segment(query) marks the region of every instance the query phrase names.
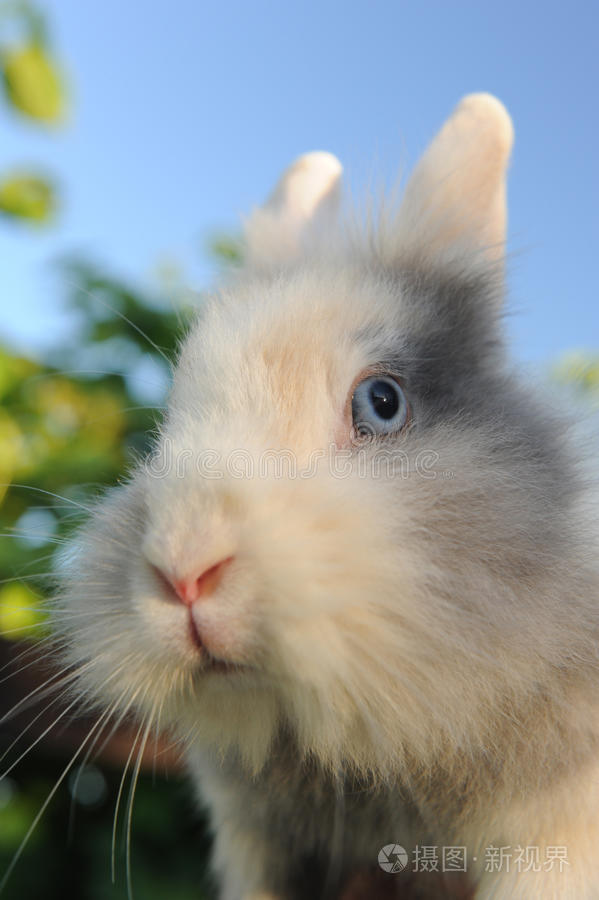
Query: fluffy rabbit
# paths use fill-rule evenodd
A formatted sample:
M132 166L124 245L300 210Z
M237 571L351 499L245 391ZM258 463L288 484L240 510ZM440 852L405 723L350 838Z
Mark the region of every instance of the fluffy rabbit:
M596 541L586 484L559 417L536 400L506 362L502 324L505 224L505 174L512 141L511 120L497 99L481 93L463 99L418 163L398 207L351 219L339 212L340 163L328 153L308 153L284 174L269 201L246 222L246 256L242 268L206 303L181 350L165 420L150 458L100 504L73 546L55 611L56 628L68 644L64 662L79 667L80 696L118 714L133 709L145 729L166 728L183 739L190 778L211 814L215 835L214 866L223 900L291 900L340 897L355 873L375 868L381 847L399 842L410 857L404 875L384 874L400 888L421 847L463 847L475 898L584 900L599 897L598 640ZM538 847L538 860L517 865L519 849ZM502 866L489 865L491 848L505 848Z

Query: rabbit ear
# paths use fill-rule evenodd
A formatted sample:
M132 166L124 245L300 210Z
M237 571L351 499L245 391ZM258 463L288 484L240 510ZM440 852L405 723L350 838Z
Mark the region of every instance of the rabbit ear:
M490 94L481 93L465 96L424 153L407 184L399 214L399 227L402 244L420 251L458 253L465 248L479 247L493 260L503 257L506 232L506 198L505 175L513 139L512 122L504 106Z
M299 254L305 234L316 222L333 216L339 204L341 165L334 155L326 152L312 152L299 157L283 174L264 206L254 211L245 225L247 256L250 263L259 266L280 264L293 259Z

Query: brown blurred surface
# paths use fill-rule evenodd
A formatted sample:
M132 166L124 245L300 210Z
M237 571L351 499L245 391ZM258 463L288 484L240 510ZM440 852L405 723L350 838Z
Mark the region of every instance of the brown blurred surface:
M376 866L366 872L361 872L352 877L342 892L340 900L472 900L474 893L465 876L460 873L402 873L398 875L385 873Z

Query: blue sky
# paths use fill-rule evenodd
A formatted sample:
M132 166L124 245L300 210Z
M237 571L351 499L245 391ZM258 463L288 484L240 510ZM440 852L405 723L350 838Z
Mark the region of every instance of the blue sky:
M401 166L409 168L461 96L472 91L492 91L508 106L516 126L516 142L510 174L510 329L517 358L535 363L553 360L566 349L599 347L597 268L599 187L598 166L599 5L591 2L458 2L378 2L311 0L301 2L171 2L54 0L43 4L50 18L55 48L69 75L72 102L71 123L58 134L45 134L3 109L0 173L14 164L40 162L59 177L64 203L56 226L44 233L0 222L1 293L0 337L27 351L52 345L70 325L59 307L63 289L50 263L67 252L81 251L136 283L151 284L158 264L175 260L195 287L206 287L214 274L204 251L207 236L215 229L236 229L241 215L264 198L282 169L298 154L313 149L331 150L343 161L349 183L357 192L368 183L392 182Z

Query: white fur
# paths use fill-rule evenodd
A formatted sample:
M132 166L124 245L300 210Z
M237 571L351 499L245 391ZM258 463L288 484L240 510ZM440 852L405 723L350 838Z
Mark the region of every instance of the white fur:
M397 334L425 344L436 319L408 299L408 283L421 290L423 266L451 282L485 276L494 287L479 302L498 306L505 225L505 170L512 140L511 123L501 103L485 94L463 100L415 170L398 217L361 237L334 220L340 165L327 154L305 156L288 171L267 206L248 220L248 265L207 304L182 349L165 422L153 458L102 504L81 534L56 611L57 626L68 637L68 661L82 665L80 692L94 702L129 704L185 738L190 770L212 808L217 833L216 862L228 900L271 891L271 845L256 823L246 825L247 806L266 804L265 821L292 814L302 795L278 793L269 780L280 732L285 731L297 757L289 779L310 762L328 779L356 778L383 791L386 827L406 828L406 840L468 845L479 882L477 898L579 899L599 897L596 688L598 623L594 523L582 517L582 501L552 500L534 461L533 444L512 442L501 401L481 425L462 409L419 431L418 420L395 443L410 465L410 476L392 479L364 477L355 454L344 478L330 474L331 446L352 448L347 402L354 381L387 351L402 359ZM187 609L167 599L149 564L182 578L234 555L220 588L194 609L195 622L213 655L244 667L228 674L206 673L189 639ZM481 849L490 844L568 845L570 868L563 874L484 875ZM256 470L267 449L290 449L301 470L322 449L312 477L235 477L224 463L233 453ZM372 822L345 837L357 863L375 862L379 847L397 838ZM528 401L514 386L501 354L491 349L469 391L489 377L513 404ZM213 450L218 477L208 478L196 469L197 453ZM437 455L431 478L414 475L414 463L432 449ZM409 824L400 806L406 793L419 811L418 825ZM532 404L539 434L551 433L552 422ZM181 469L155 476L161 465L193 455ZM565 535L558 553L553 535ZM576 474L563 471L564 486Z

